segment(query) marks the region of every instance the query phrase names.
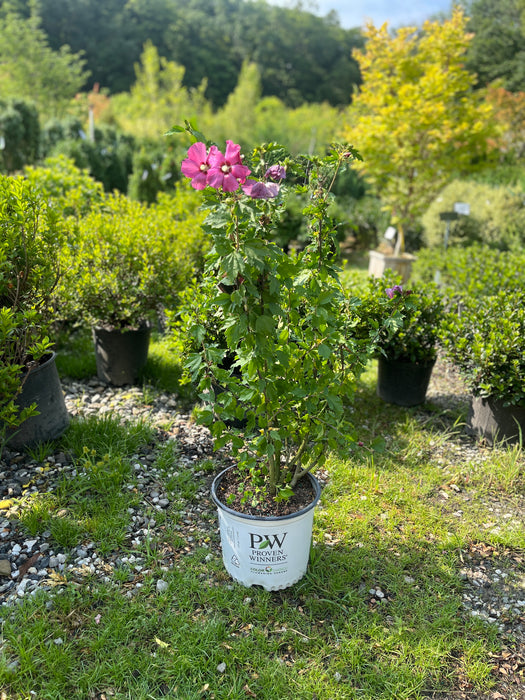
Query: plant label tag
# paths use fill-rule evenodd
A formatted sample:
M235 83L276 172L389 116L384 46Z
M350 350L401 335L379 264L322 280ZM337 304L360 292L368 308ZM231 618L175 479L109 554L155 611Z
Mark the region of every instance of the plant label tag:
M454 205L454 211L458 214L467 216L470 215L470 205L467 203L460 202L456 202Z

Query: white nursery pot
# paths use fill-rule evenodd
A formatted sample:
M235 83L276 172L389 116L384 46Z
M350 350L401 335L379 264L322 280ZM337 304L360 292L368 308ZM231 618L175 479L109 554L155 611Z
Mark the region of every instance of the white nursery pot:
M217 506L224 566L233 579L246 586L258 585L269 591L287 588L301 579L306 572L309 558L314 513L314 509L319 500L321 493L320 485L313 475L308 474L314 489L314 499L306 508L286 516L278 517L259 517L237 512L222 503L217 496L217 487L227 470L223 470L215 479L212 485L212 497Z

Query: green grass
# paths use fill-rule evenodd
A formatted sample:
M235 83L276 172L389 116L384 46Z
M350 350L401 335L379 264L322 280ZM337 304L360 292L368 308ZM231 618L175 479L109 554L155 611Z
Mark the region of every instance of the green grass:
M63 448L74 455L75 473L73 477L69 471L54 484L51 492L34 495L23 500L19 518L29 534L34 535L49 531L54 542L62 548L71 548L86 540L94 541L102 555L115 550L123 545L129 520L128 509L138 503L133 473L129 457L153 439L153 430L142 423L126 424L111 416L93 417L73 422L61 444Z
M87 328L73 328L68 325L55 328L55 348L57 353L56 364L60 377L67 377L73 379L88 379L89 377L96 376L96 366L93 342L91 331Z
M178 450L172 443L158 444L153 469L172 499L167 513L154 513L158 525L139 547L131 548L125 538L130 508L140 503L133 483L132 456L154 443L155 432L146 424L122 424L110 417L74 422L57 448L75 454L76 475L65 478L50 493L28 498L19 514L30 535L47 529L66 553L77 544L92 540L101 556L116 550L142 557L148 573L138 574L131 564L122 564L103 582L89 575L57 577L52 588L1 612L4 618L0 643L0 686L9 700L35 697L53 700L107 698L142 700L167 697L184 700L229 699L417 700L436 693L452 697L454 690L489 695L495 681L489 657L502 647L494 628L462 610L461 556L473 542L491 544L505 551L525 549L524 533L516 518L501 519L497 531L486 527L489 500L513 511L525 494L524 459L518 447L460 451L464 438L462 410L443 411L431 403L412 410L383 404L375 395L375 365L371 366L360 385L352 411L361 443L349 454L332 454L327 467L329 479L314 521L314 540L308 573L299 583L281 593L245 588L231 581L222 566L214 511L210 499L192 527L193 546L188 547L183 513L212 469L210 461L198 465L200 477L186 467L177 468ZM370 448L380 436L385 444L381 451ZM162 578L169 586L159 593L155 584ZM369 592L380 587L384 594L382 601Z

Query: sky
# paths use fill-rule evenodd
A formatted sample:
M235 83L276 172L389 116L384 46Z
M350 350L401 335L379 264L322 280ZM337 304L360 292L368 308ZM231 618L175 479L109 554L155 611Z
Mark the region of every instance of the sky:
M410 25L420 25L434 14L441 12L450 12L452 0L301 0L300 4L302 9L320 16L325 16L332 10L337 12L341 26L347 29L361 27L370 19L376 27L380 27L386 20L391 28ZM285 7L296 7L299 3L295 0L268 0L273 4Z

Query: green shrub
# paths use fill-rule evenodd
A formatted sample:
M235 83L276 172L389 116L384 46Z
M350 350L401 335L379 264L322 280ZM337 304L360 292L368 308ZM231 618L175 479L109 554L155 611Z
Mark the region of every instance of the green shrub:
M35 406L19 413L14 401L22 388L24 371L29 364L37 362L50 350L51 344L47 336L51 320L50 298L59 276L57 260L63 234L61 219L56 211L47 206L45 199L32 187L31 183L20 177L0 176L0 448L3 443L7 426L16 427L34 412Z
M15 401L22 389L22 381L21 374L23 366L13 361L8 356L16 354L18 340L28 316L21 313L16 314L12 309L5 307L0 307L0 346L2 350L0 356L0 455L4 445L8 428L16 428L28 418L38 413L36 403L20 411Z
M132 173L128 185L128 194L131 198L142 202L151 203L156 201L158 193L164 189L159 164L156 160L152 160L149 154L143 149L133 155Z
M63 250L62 261L64 276L56 295L61 317L95 325L103 325L119 328L136 327L145 321L156 322L158 313L165 307L175 306L179 292L202 264L205 242L200 227L202 216L194 214L181 218L175 195L160 198L159 203L149 207L119 194L107 195L102 206L90 212L78 222L74 233Z
M276 224L272 240L281 248L286 251L293 247L300 249L304 248L308 241L308 232L307 223L303 214L303 210L307 205L307 198L303 195L297 194L288 198L281 220ZM336 240L341 243L351 236L355 236L356 227L354 206L356 201L351 198L338 197L333 199L327 213L332 222Z
M463 248L456 247L447 249L446 255L442 249L430 248L420 250L412 269L412 280L419 284L428 284L434 281L436 272L439 271L441 292L448 297L476 298L496 294L503 288L509 292L525 288L525 253L514 251L497 251L481 243Z
M379 199L368 195L356 200L352 200L351 208L354 231L354 235L356 239L356 247L363 250L375 249L381 240L386 229L389 223L389 214L383 210Z
M356 298L360 305L354 305L360 321L354 325L353 334L370 342L377 355L381 354L392 360L401 360L413 362L425 362L435 359L444 311L442 298L434 284L423 287L401 285L401 277L392 273L382 278L368 278L367 285L362 285L357 291Z
M69 117L62 119L51 119L44 124L41 135L41 156L48 157L56 145L61 142L71 140L75 141L86 137L81 120L75 117Z
M28 166L25 170L26 177L33 187L42 193L51 205L59 211L65 217L72 216L79 217L85 215L95 206L102 202L104 194L102 185L91 177L86 170L81 170L75 165L73 160L62 156L47 158L41 166Z
M442 343L448 356L458 368L473 394L482 397L492 397L501 401L506 405L525 405L525 292L515 290L511 296L507 290L500 290L496 295L470 299L462 303L458 311L449 313L443 326Z
M49 149L47 156L64 156L73 160L77 167L88 171L93 178L102 183L106 192L111 192L115 189L126 194L128 187L128 181L132 168L133 146L134 142L132 137L123 134L112 128L95 129L95 141L90 141L82 130L75 135L56 141Z
M518 163L512 163L504 162L488 169L484 169L469 178L476 182L488 184L492 186L505 186L518 187L525 191L525 167L518 160Z
M11 308L16 312L29 310L36 310L47 316L50 297L59 277L59 269L57 255L63 236L63 224L58 211L48 205L44 197L33 187L32 183L21 177L0 176L0 306Z
M185 155L176 146L169 144L166 151L166 143L153 143L145 142L140 148L136 150L133 157L132 168L128 186L128 195L133 199L149 203L156 201L159 192L172 192L179 180L180 163Z
M444 246L446 223L440 220L439 213L453 211L456 201L470 204L470 212L468 216L461 215L450 224L449 246L463 245L481 242L492 247L505 249L521 247L525 242L525 197L522 189L501 186L497 187L472 181L456 180L446 187L430 206L422 218L425 244L429 246Z

